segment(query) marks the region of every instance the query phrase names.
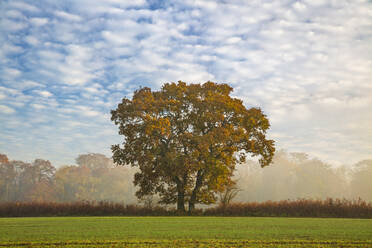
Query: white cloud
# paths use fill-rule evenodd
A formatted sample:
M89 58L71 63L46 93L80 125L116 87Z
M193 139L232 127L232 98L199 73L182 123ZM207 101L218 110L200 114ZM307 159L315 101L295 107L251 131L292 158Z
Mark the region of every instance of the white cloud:
M3 76L6 78L14 78L19 76L23 73L21 71L15 68L14 68L6 67L8 68L3 68Z
M57 16L73 22L78 22L82 20L82 18L80 16L73 14L62 11L56 11L55 14Z
M232 37L227 39L227 43L234 44L238 43L243 40L239 37Z
M181 80L192 82L204 82L208 80L229 83L235 87L234 96L243 99L246 106L260 106L268 116L272 124L269 134L273 134L279 146L290 149L306 151L331 161L337 160L351 163L368 155L369 142L372 138L372 118L369 108L372 103L372 86L370 80L372 76L371 3L364 1L273 1L263 3L259 1L177 1L155 10L151 9L146 1L98 1L86 0L57 3L50 1L28 3L19 0L5 2L0 31L0 104L14 110L22 107L22 115L13 113L10 118L13 122L30 124L53 122L56 130L54 141L81 131L81 139L72 139L76 144L64 145L64 154L77 154L98 142L97 151L108 149L115 139L121 139L109 131L104 136L99 129L117 130L110 122L108 114L124 96L128 97L141 85L158 89L165 82ZM16 140L19 135L15 128L9 139ZM343 153L349 140L353 142L347 153ZM46 114L38 121L33 112ZM37 133L31 133L22 135L33 139ZM53 145L47 148L52 152L58 149ZM69 121L82 125L65 125ZM34 146L25 143L21 145L30 148Z
M97 111L91 110L87 110L81 113L85 116L92 117L98 116L101 114Z
M9 5L14 8L16 8L22 11L37 12L39 12L39 9L36 7L30 4L26 3L22 1L18 1L14 0L15 1L10 1Z
M117 34L114 32L107 31L103 31L102 34L103 37L108 41L118 45L127 44L131 44L133 43L133 39L129 37L126 36L125 33L119 34Z
M293 5L294 8L299 11L304 11L306 9L306 5L305 4L300 2L301 1L296 1Z
M32 106L32 107L36 109L44 109L47 107L44 105L35 103L30 105Z
M54 95L48 91L44 90L34 90L35 93L43 97L50 97Z
M120 0L97 1L85 0L83 0L76 4L76 8L81 12L86 13L84 14L95 15L93 16L104 14L117 15L121 15L125 13L125 8L146 6L145 5L147 4L145 0L120 1Z
M4 43L2 47L2 50L6 53L19 53L23 51L23 48L20 46L15 45L7 43Z
M11 114L15 113L15 110L14 109L9 107L5 105L0 105L0 112L6 114Z
M19 85L20 88L22 89L26 89L38 87L41 88L46 87L40 83L30 80L26 80L22 82Z
M36 37L32 36L29 36L25 37L26 42L30 44L31 45L35 46L39 44L39 41Z
M326 0L305 0L306 3L312 6L318 6L316 7L327 4L328 3L330 2Z
M10 10L6 12L6 16L12 18L18 18L20 19L25 17L20 11L14 10Z
M15 89L14 89L1 86L0 87L0 92L3 92L8 95L17 95L21 93L17 90Z
M2 100L6 98L6 95L4 93L0 92L0 100Z
M20 21L15 21L8 19L2 19L0 26L1 30L6 30L13 33L24 29L28 27L28 24L24 22Z
M65 57L65 55L59 52L51 50L39 50L38 53L40 57L41 57L43 61L40 62L44 62L47 63L51 60L53 60L62 61Z
M33 17L35 18L30 18L30 22L36 26L42 26L48 23L49 19L48 21L48 18L47 18Z

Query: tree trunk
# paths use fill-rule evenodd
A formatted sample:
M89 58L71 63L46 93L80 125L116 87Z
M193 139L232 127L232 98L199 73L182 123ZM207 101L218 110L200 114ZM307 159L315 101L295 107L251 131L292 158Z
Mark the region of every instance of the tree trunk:
M185 196L185 191L184 186L180 179L177 177L175 177L175 179L177 186L177 211L180 212L185 212L184 200Z
M202 185L203 178L204 174L203 175L202 170L199 170L197 173L196 181L195 186L192 192L189 202L189 208L188 210L190 214L195 208L197 193L198 193L200 188Z
M6 184L6 201L9 202L9 185L7 181Z
M177 204L177 211L180 212L185 212L184 199L184 192L180 191L182 192L178 191Z

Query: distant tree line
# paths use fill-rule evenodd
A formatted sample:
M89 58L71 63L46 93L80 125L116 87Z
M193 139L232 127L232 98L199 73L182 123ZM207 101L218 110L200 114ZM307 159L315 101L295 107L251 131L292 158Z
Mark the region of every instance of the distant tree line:
M134 189L132 185L133 174L126 168L118 167L113 164L112 160L101 154L87 154L79 155L76 159L76 165L63 166L59 168L55 168L49 160L37 159L31 163L14 160L9 160L6 155L0 153L0 202L30 201L47 202L69 202L85 200L88 201L106 201L129 202L134 201Z
M219 194L219 202L223 205L228 205L233 202L254 202L277 201L291 199L323 199L332 198L361 199L372 202L372 160L363 160L350 167L342 166L334 167L316 158L311 158L304 153L290 153L279 149L275 154L272 165L262 169L258 163L253 161L248 161L244 164L238 166L233 178L234 184L223 193ZM101 154L80 154L76 159L76 165L63 166L56 169L48 160L37 159L31 163L9 159L6 155L0 153L0 202L30 201L49 202L102 201L124 202L126 204L136 203L135 188L133 184L134 170L128 167L115 166L112 160ZM155 196L142 203L149 206L156 204L159 198Z
M366 201L372 201L372 160L363 160L351 166L339 166L337 167L316 158L312 158L304 153L292 153L280 150L275 153L272 166L261 169L257 163L251 160L247 164L241 165L237 168L237 172L234 179L237 181L237 187L240 191L234 200L239 202L256 201L260 202L271 201L277 201L291 199L327 199L328 197L335 198L356 200L360 198Z

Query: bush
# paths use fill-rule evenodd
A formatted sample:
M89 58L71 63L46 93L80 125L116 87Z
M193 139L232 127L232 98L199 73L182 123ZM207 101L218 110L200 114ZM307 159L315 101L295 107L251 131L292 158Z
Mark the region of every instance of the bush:
M331 217L354 218L372 218L372 203L368 203L360 199L356 200L336 199L329 198L325 200L301 199L290 201L292 200L285 200L276 202L270 201L259 203L255 202L245 203L235 203L225 207L221 205L216 207L207 209L204 211L204 215L213 216L255 216L290 217Z
M196 209L190 215L205 216L244 216L297 217L331 217L354 218L372 218L372 202L368 203L360 199L356 200L336 199L329 199L323 200L304 199L292 200L287 200L275 202L271 201L260 203L255 202L241 203L235 203L224 206L222 205L206 209ZM180 213L173 209L158 206L154 207L148 207L103 201L99 202L91 201L81 201L77 202L66 203L46 202L18 202L0 203L0 217L62 216L172 216L187 215L187 213Z

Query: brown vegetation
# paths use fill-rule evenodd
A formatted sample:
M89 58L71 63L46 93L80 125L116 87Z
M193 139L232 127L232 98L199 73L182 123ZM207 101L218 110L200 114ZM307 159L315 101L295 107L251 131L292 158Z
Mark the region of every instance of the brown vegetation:
M155 216L159 215L164 216L168 215L172 212L160 207L155 207L151 208L134 205L127 205L120 203L109 202L103 201L99 202L91 201L81 201L79 202L64 203L52 202L18 202L0 203L0 217L23 217L54 216L144 216L151 215Z
M301 199L296 200L270 201L259 203L255 202L243 203L233 203L226 207L221 205L217 207L204 210L204 215L229 216L250 216L293 217L326 217L359 218L372 218L372 202L367 202L360 199L356 200L336 199L329 198L325 200Z
M220 205L212 208L195 210L192 214L203 216L226 216L287 217L324 217L347 218L372 218L372 202L366 202L360 199L352 201L351 200L331 199L321 200L301 199L292 201L288 200L275 202L269 201L261 203L254 202L244 203L234 203L227 206ZM181 214L174 209L169 209L162 207L147 207L136 205L126 205L121 203L105 202L94 202L83 201L79 202L68 203L44 202L18 202L0 203L0 217L52 216L173 216Z

